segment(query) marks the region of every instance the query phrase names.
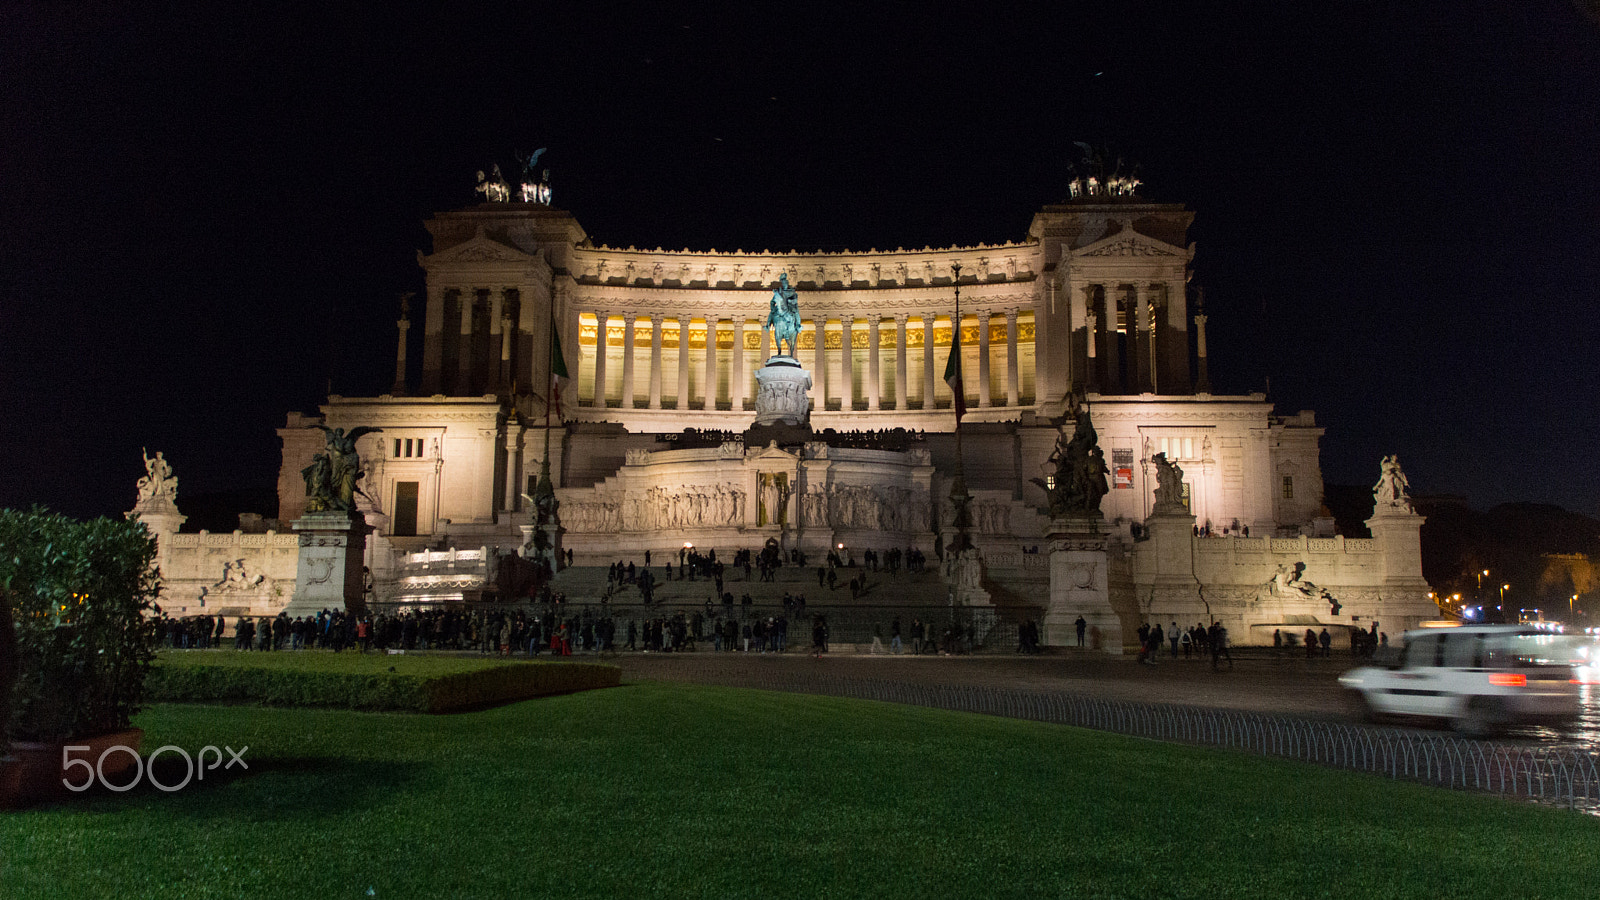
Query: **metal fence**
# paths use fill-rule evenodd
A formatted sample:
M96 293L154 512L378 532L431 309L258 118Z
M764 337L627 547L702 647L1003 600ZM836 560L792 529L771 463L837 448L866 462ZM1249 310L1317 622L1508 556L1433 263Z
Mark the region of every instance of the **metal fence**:
M772 690L829 695L978 713L1075 726L1139 737L1230 749L1365 772L1442 787L1487 792L1600 814L1600 770L1595 753L1568 748L1532 747L1414 731L1209 708L1108 700L1076 694L818 675L794 676L739 667L726 673L702 671L694 679Z

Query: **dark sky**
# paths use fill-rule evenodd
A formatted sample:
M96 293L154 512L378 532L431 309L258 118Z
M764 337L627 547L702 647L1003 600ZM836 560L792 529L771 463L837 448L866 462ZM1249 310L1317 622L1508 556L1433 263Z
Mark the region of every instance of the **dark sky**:
M1196 281L1205 287L1216 390L1267 390L1282 412L1313 408L1324 425L1323 466L1329 482L1371 484L1383 453L1398 452L1419 492L1464 494L1477 506L1527 499L1600 514L1595 420L1600 377L1600 24L1572 0L1303 4L1049 3L1049 14L1000 5L893 4L876 13L806 4L700 13L692 5L520 4L495 13L456 4L323 5L286 14L272 4L187 15L160 4L6 4L0 79L0 506L39 502L75 514L118 514L132 505L142 446L165 451L188 494L275 484L284 412L313 409L326 392L375 395L391 380L397 294L422 288L414 250L427 248L425 216L475 202L473 171L543 146L557 199L600 243L699 249L859 249L1019 240L1037 208L1064 198L1073 140L1103 144L1141 164L1145 195L1195 209Z

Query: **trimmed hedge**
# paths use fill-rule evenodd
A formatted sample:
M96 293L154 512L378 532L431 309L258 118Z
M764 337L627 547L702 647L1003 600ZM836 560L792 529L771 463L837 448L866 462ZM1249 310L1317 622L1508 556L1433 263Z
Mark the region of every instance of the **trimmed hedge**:
M272 654L258 666L246 661L196 658L163 658L152 668L146 682L147 702L250 702L273 706L326 707L373 711L451 712L530 698L620 685L619 667L587 663L549 663L527 662L433 668L465 668L457 671L388 671L395 657L368 657L372 671L358 671L345 664L331 668L317 665L323 655ZM283 665L284 657L302 659L307 665Z

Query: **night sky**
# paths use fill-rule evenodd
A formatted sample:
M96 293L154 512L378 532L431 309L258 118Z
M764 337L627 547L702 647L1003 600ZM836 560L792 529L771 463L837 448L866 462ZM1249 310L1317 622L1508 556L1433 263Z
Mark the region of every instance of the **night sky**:
M358 11L217 7L214 16L77 4L4 4L0 86L0 506L40 503L74 514L119 514L133 505L142 447L164 451L181 479L180 495L274 486L284 413L313 410L327 392L370 397L390 386L399 293L421 290L427 215L476 202L473 172L542 146L556 196L600 244L675 249L865 250L1020 240L1038 208L1064 199L1074 141L1088 141L1140 164L1145 197L1194 209L1195 282L1205 288L1214 387L1220 394L1268 390L1280 412L1317 411L1329 483L1372 484L1381 455L1398 452L1417 492L1462 494L1477 506L1532 500L1600 514L1595 422L1600 374L1600 22L1585 0L1300 4L1052 3L1046 15L1004 5L895 4L877 13L807 4L701 13L692 5L519 4L494 13L457 4L380 4Z

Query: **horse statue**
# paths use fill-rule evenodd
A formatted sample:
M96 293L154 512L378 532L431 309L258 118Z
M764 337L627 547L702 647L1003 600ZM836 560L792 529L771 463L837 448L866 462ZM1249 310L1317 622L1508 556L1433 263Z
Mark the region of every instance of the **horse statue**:
M797 338L801 328L801 321L798 307L798 294L789 284L787 273L781 273L779 285L774 289L769 306L769 314L763 330L763 346L765 346L765 330L771 329L777 346L778 356L796 357ZM784 353L784 344L788 344L788 354Z

